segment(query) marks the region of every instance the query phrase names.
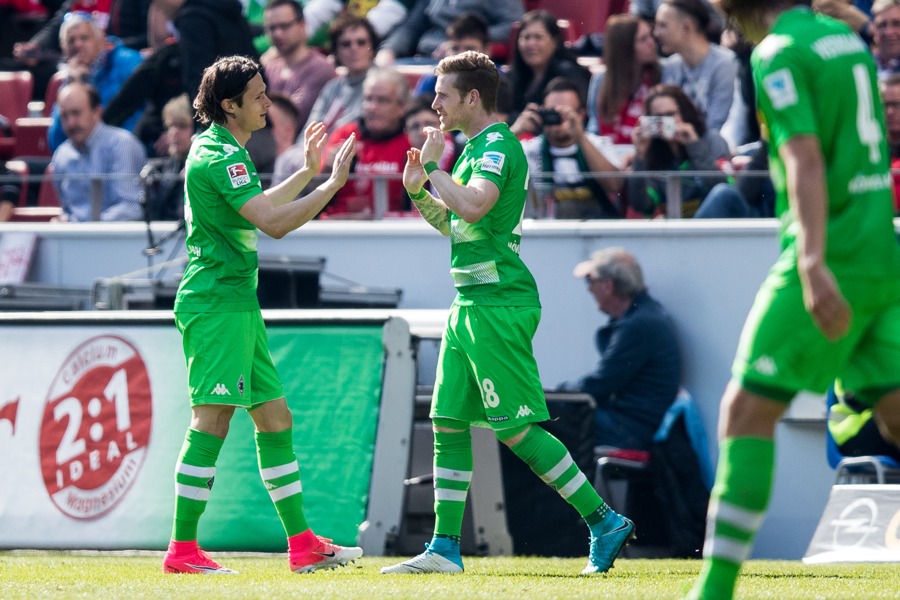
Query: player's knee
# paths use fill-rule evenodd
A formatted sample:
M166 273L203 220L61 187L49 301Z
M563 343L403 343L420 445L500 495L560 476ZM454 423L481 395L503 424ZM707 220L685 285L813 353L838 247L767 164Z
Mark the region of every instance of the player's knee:
M521 426L507 429L497 430L496 429L495 434L499 440L507 446L511 448L523 440L530 430L532 426L531 424L526 424Z

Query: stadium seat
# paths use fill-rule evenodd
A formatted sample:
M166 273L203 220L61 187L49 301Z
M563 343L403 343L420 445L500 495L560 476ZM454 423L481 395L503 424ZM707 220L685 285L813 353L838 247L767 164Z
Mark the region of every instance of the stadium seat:
M33 75L28 71L0 72L0 114L9 120L10 124L14 124L17 119L28 115L28 104L31 99L34 86Z
M56 98L59 90L63 85L65 78L65 74L63 71L59 71L52 76L48 83L45 94L44 101L43 116L50 117L52 113L52 109L56 102Z
M52 120L48 117L25 117L16 120L16 139L14 156L19 157L30 156L47 157L51 156L48 138L48 131Z
M848 484L876 484L895 483L900 481L900 463L888 456L878 455L847 457L841 453L827 425L832 407L839 401L832 385L828 391L826 397L826 452L829 466L835 470L835 485Z
M60 207L60 204L56 189L53 183L53 170L52 163L46 167L39 189L37 207Z
M16 207L23 207L27 205L28 185L29 170L27 165L24 161L16 160L11 160L6 162L6 165L9 170L21 176L21 189L18 201Z

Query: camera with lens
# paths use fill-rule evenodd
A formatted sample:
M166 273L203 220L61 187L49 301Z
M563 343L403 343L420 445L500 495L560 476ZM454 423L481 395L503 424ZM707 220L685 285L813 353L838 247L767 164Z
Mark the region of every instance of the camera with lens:
M562 122L562 118L559 112L553 108L541 107L535 110L540 117L544 126L560 125Z

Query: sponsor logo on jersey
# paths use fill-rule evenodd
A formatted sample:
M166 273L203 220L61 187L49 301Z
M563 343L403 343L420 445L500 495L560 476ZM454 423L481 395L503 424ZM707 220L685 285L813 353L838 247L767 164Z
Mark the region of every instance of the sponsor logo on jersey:
M221 396L230 395L230 393L225 385L219 382L214 388L211 393L214 395L219 395Z
M516 416L518 418L529 416L534 414L532 410L526 405L521 405L518 410Z
M236 163L226 167L233 188L237 188L244 185L249 184L251 180L246 165L243 163Z
M798 95L792 74L786 67L770 74L763 79L763 87L773 106L777 110L782 110L797 103L798 99Z
M496 132L491 132L486 135L486 144L484 145L489 145L494 142L499 141L503 139L503 134Z
M505 156L503 153L490 151L492 152L485 152L482 157L481 171L486 172L493 173L497 175L501 175L502 168L505 160Z

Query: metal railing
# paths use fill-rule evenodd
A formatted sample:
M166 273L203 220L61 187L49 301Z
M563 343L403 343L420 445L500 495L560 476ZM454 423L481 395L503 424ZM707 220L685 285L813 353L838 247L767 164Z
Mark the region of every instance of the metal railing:
M627 179L643 178L664 179L666 186L666 218L675 219L682 218L682 178L698 177L724 179L728 178L739 179L749 177L769 178L769 171L739 171L729 174L716 170L714 171L669 171L607 172L596 172L584 173L584 177ZM349 180L365 179L371 181L373 186L373 211L375 221L382 218L389 212L389 182L401 179L401 174L391 174L365 175L351 174ZM79 177L91 180L92 199L100 199L102 183L107 180L120 179L131 180L136 185L141 185L140 177L133 175L93 174ZM25 176L14 174L0 177L0 184L11 181L18 182L24 181L31 185L39 185L50 180L61 180L61 176L57 174L46 175L34 174ZM306 189L310 190L327 178L324 174L313 178ZM553 173L538 172L530 174L532 182L546 176L552 180ZM261 174L260 178L265 189L272 180L272 174ZM172 177L168 173L156 177ZM75 176L66 176L70 179Z

